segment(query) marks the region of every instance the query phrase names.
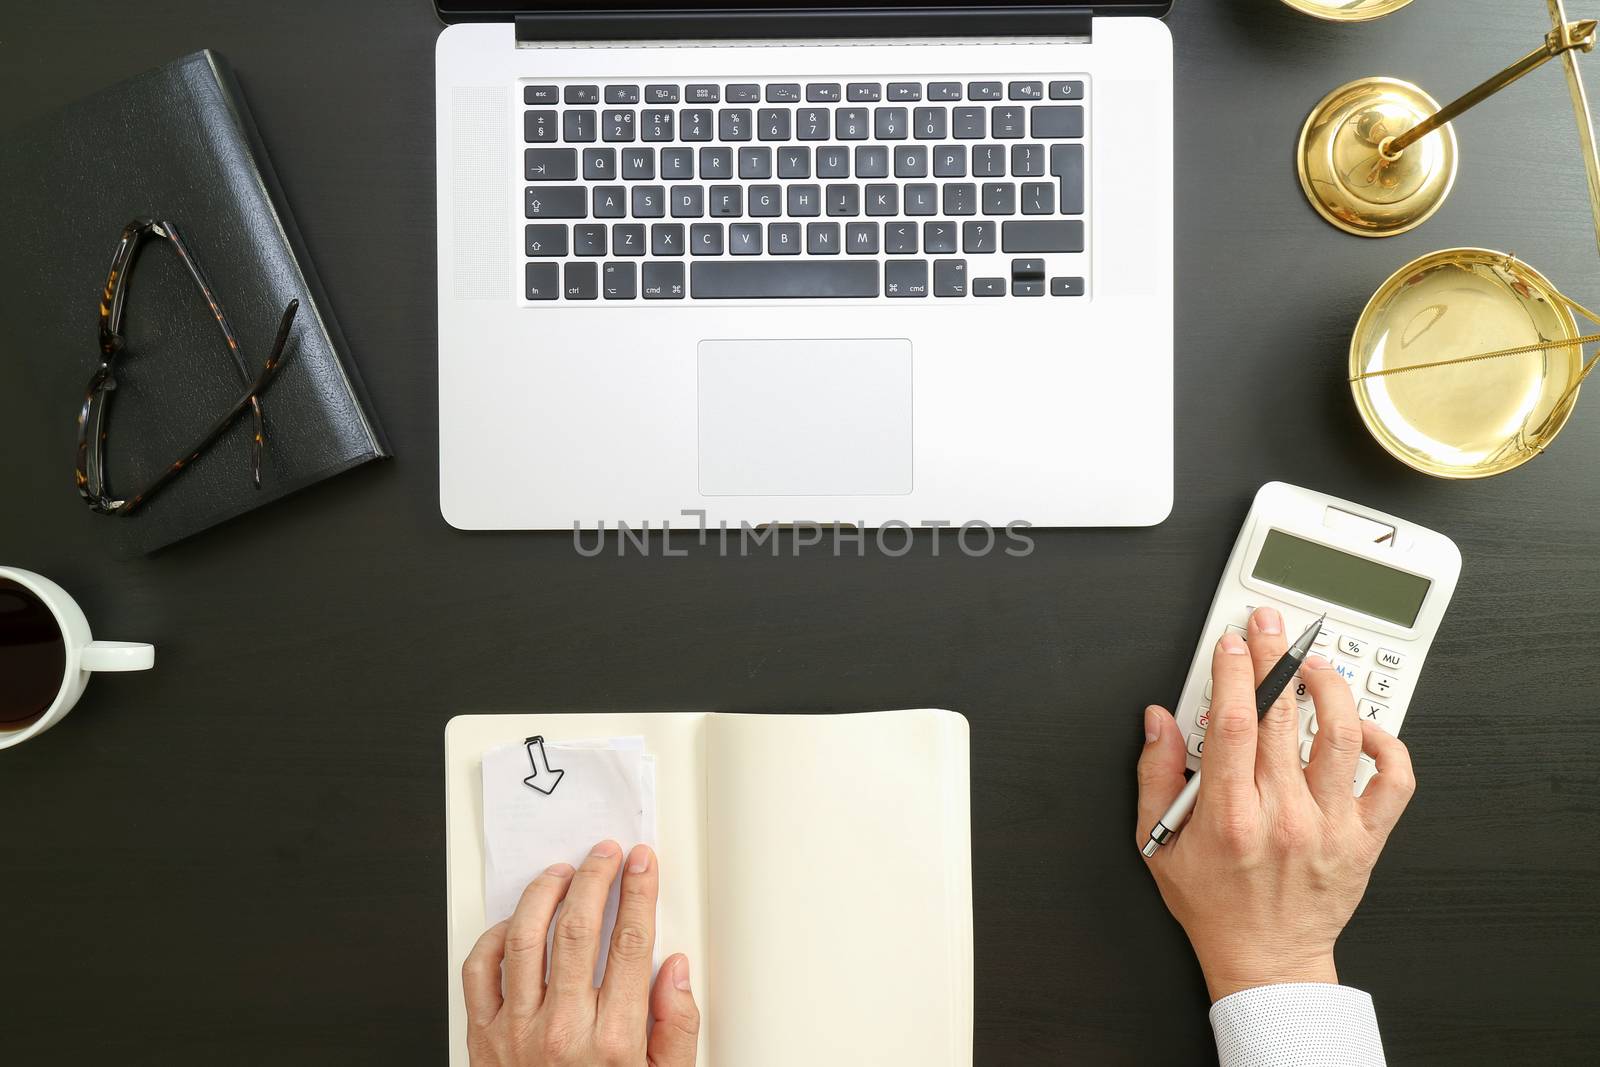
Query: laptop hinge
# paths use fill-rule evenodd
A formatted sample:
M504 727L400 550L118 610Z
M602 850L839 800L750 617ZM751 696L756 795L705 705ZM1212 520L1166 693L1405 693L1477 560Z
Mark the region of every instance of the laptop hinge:
M836 7L776 6L769 8L727 8L703 11L648 9L575 12L561 11L515 17L515 31L518 44L584 41L601 41L886 38L937 38L1058 37L1090 38L1093 19L1091 8L1074 6L997 4L966 8L934 7Z

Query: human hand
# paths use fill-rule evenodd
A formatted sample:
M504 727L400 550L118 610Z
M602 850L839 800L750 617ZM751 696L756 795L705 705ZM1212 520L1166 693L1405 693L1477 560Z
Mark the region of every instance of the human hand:
M1373 723L1359 720L1350 688L1322 657L1308 657L1301 672L1315 705L1318 724L1309 765L1301 771L1297 713L1293 693L1282 695L1257 726L1254 689L1287 650L1282 620L1276 610L1261 607L1251 615L1248 644L1233 633L1222 638L1213 656L1213 693L1200 788L1192 816L1180 834L1147 862L1168 908L1188 933L1214 1001L1249 987L1284 982L1337 982L1332 949L1361 898L1383 846L1414 792L1415 782L1406 745ZM1145 711L1146 744L1138 764L1139 797L1136 839L1139 846L1185 784L1185 745L1174 718L1164 709L1152 706ZM1358 758L1364 749L1380 770L1359 799L1352 796Z
M471 1064L487 1067L694 1067L700 1019L690 987L688 959L680 953L664 961L652 990L650 983L659 879L657 859L646 845L638 845L628 854L603 982L598 991L592 985L609 888L623 867L621 847L613 840L599 843L576 871L568 864L556 864L537 877L524 892L512 916L485 931L467 957L462 971ZM554 921L548 986L545 979L547 935Z

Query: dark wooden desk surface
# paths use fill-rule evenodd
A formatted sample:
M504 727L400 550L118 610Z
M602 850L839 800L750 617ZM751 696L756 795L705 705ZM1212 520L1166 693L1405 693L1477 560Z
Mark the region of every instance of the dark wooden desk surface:
M464 709L850 709L946 705L972 720L978 1064L1212 1062L1200 974L1130 845L1140 707L1175 696L1220 568L1255 487L1277 477L1372 503L1449 533L1462 547L1466 570L1406 727L1422 786L1340 947L1343 978L1374 993L1392 1063L1590 1063L1600 1038L1594 969L1600 957L1600 724L1600 477L1600 413L1586 406L1549 456L1482 485L1432 482L1388 460L1360 429L1341 379L1350 327L1374 286L1412 256L1454 244L1516 250L1586 304L1600 297L1572 118L1556 70L1535 75L1458 123L1464 156L1457 192L1440 216L1409 237L1369 243L1327 229L1300 200L1290 153L1305 111L1328 89L1359 74L1401 75L1448 96L1532 48L1545 26L1542 0L1423 0L1383 23L1343 29L1307 21L1270 0L1182 0L1171 22L1177 44L1178 358L1176 510L1156 530L1043 532L1031 558L792 558L578 559L567 535L461 535L437 514L432 64L437 25L426 2L233 1L142 4L15 4L0 24L0 129L180 54L209 45L233 61L398 456L143 562L112 563L57 471L15 462L16 438L43 425L0 356L0 560L51 574L79 597L101 635L156 641L160 667L149 676L98 680L67 724L0 758L0 1048L7 1063L439 1063L446 1044L441 730Z

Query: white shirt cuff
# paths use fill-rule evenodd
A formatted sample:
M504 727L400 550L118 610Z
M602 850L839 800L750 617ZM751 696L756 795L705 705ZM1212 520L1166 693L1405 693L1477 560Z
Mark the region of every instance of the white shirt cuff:
M1210 1013L1221 1067L1384 1067L1385 1058L1370 995L1352 988L1330 984L1302 983L1261 986L1236 992L1214 1003Z

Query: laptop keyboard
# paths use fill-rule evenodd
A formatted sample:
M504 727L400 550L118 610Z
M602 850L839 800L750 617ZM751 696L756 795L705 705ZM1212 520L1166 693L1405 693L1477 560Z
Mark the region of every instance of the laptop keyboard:
M1082 298L1087 294L1087 79L1010 77L876 82L726 82L607 84L523 83L524 295L527 302L875 300L882 299Z

